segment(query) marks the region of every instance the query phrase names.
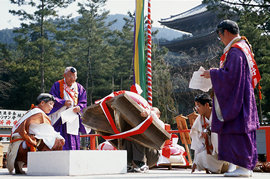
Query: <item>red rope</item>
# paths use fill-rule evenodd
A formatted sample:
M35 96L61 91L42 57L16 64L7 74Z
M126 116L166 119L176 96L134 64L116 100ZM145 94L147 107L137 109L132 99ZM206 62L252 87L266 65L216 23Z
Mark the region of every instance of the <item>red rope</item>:
M148 94L148 102L151 107L152 105L152 74L151 57L151 0L148 0L148 26L147 26L148 28L147 32L148 36L147 34L148 39L147 42L148 42L147 47L147 78Z

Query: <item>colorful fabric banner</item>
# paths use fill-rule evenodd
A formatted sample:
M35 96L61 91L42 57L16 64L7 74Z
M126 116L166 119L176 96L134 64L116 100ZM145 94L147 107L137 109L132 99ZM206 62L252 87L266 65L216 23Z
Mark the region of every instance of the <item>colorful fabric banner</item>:
M147 100L146 83L146 77L145 60L144 47L145 49L144 30L144 0L136 0L136 5L134 31L134 47L133 72L133 84L137 84L140 85L140 86L143 91L141 95L143 97Z

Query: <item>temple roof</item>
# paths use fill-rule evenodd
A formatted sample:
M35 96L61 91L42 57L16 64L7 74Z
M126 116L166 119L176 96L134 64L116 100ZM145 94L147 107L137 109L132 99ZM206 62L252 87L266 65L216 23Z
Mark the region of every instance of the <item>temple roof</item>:
M177 19L181 19L195 15L202 13L207 11L207 4L201 4L189 10L179 14L175 15L170 15L172 16L168 18L160 19L162 20L158 22L162 23L176 20Z
M206 52L213 46L218 46L219 42L217 38L217 34L215 33L216 27L220 20L217 16L217 14L207 9L207 3L203 3L195 7L182 13L175 15L171 15L171 17L162 19L159 22L163 25L169 28L181 31L192 33L192 36L185 39L171 41L165 42L160 43L160 46L163 46L167 48L172 52L180 53L183 52L189 53L190 49L196 49L199 53Z
M217 45L219 44L219 40L217 39L217 35L215 31L212 31L211 33L200 35L202 36L195 36L187 38L182 40L178 40L160 43L160 46L163 47L163 46L167 48L172 52L180 53L183 52L187 52L191 49L189 48L194 48L198 50L199 53L203 52L208 47L213 45Z
M217 24L218 24L217 20L218 20L216 15L217 14L207 10L207 4L202 4L197 6L189 10L179 14L175 15L171 15L171 17L163 19L160 19L162 20L158 22L161 23L161 24L173 29L191 33L195 36L197 35L199 36L203 34L208 33L214 30L215 29Z

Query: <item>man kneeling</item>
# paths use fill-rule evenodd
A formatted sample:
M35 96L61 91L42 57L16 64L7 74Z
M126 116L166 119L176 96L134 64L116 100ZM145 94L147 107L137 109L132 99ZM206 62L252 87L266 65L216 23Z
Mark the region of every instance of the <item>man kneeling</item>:
M52 109L54 104L55 98L51 95L47 93L41 93L37 98L36 104L31 107L32 109L27 112L12 128L11 139L7 154L7 167L11 175L15 167L15 174L26 174L22 169L23 165L27 163L27 155L28 151L35 152L36 150L41 151L62 150L65 142L64 138L58 133L54 129L51 125L50 119L47 115Z

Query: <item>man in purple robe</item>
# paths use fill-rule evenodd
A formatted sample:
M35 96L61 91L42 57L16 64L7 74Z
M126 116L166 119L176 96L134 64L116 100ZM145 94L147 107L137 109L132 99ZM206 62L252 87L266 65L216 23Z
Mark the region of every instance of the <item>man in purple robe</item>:
M253 84L256 86L256 74L260 73L253 68L254 64L248 57L253 56L250 47L246 38L239 35L239 27L234 21L228 20L223 20L217 27L217 32L221 41L225 44L224 54L221 58L221 65L219 69L211 69L204 72L204 78L211 78L214 95L213 100L214 102L212 114L212 131L218 133L218 138L219 142L218 148L219 152L218 157L219 160L224 160L239 166L237 169L227 173L223 176L243 176L247 177L252 176L252 171L256 165L257 159L256 131L259 127L259 123L255 97L254 93ZM248 48L240 48L244 46Z
M79 113L87 106L87 102L86 91L81 84L75 82L77 78L77 70L73 67L66 67L64 75L64 79L58 81L54 83L49 93L55 97L55 101L54 106L49 116L51 118L51 122L55 130L61 134L65 139L65 145L63 146L63 150L80 150L80 132L85 134L90 132L90 129L85 127L82 123ZM64 112L67 112L68 109L70 113L62 117Z

